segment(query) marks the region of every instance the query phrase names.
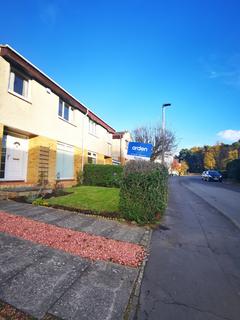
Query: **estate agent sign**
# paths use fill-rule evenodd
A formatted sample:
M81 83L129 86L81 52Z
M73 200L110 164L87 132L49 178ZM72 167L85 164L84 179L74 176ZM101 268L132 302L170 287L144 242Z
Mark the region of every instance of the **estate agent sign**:
M127 153L128 159L140 159L149 160L151 156L152 152L152 144L149 144L137 142L129 142L128 146L128 150Z

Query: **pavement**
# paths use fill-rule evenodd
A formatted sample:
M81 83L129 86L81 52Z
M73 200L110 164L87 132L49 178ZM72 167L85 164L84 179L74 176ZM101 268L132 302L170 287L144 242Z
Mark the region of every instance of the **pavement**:
M0 233L0 300L18 309L35 318L40 319L47 315L52 315L62 319L77 319L100 320L122 319L127 317L126 310L132 309L129 305L130 296L134 295L134 290L140 274L141 268L133 268L106 261L93 261L45 246L4 233ZM0 210L16 215L26 217L30 219L61 227L84 232L113 239L147 246L151 234L148 229L132 226L115 221L62 210L43 207L35 207L31 205L9 201L0 201Z
M170 179L169 189L170 193L168 207L161 226L153 232L150 249L150 255L145 270L137 312L134 319L141 320L240 320L240 230L223 213L228 202L231 209L235 205L231 203L238 192L238 187L221 185L220 183L203 184L197 181L195 177L174 177ZM223 205L216 208L213 204L213 194Z

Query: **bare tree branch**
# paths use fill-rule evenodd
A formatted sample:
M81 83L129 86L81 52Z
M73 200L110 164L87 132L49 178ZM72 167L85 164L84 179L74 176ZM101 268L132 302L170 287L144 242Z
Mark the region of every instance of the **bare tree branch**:
M162 154L162 150L163 142L164 140L164 151L166 152L170 152L172 151L177 147L175 134L171 131L169 130L165 130L165 134L163 137L163 134L162 129L160 125L156 125L154 126L144 126L134 129L131 134L133 141L145 143L151 143L153 146L153 152L151 157L150 160L153 161L160 157Z

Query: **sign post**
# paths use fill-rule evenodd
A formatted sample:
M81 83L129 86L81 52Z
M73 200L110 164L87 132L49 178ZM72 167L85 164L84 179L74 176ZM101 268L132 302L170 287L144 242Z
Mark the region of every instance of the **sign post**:
M137 142L129 142L128 146L128 150L127 153L128 159L139 160L139 159L146 160L150 160L150 159L152 152L152 148L153 148L152 144L149 144Z

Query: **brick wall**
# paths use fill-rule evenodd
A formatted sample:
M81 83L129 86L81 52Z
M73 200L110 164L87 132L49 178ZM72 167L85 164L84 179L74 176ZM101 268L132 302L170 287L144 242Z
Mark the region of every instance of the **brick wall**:
M75 147L74 148L74 175L76 183L78 180L78 175L81 170L82 172L82 149Z
M55 184L56 168L56 152L57 142L51 139L45 138L47 137L38 136L29 139L28 163L27 174L27 183L38 183L42 172L47 172L47 176L44 177L44 179L47 179L50 185ZM46 158L44 161L43 150L48 150L49 154L48 159Z
M103 159L105 160L104 164L112 164L112 158L105 158L107 159Z

